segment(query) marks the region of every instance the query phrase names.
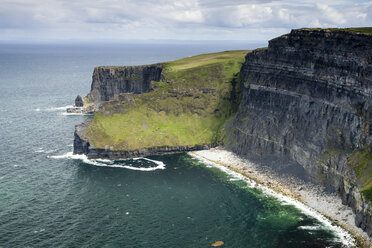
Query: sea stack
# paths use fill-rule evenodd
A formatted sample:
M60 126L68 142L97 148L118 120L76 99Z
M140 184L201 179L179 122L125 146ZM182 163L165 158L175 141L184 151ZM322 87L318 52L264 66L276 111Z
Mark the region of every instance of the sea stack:
M78 95L75 100L75 107L83 107L84 104L83 103L82 97L79 95Z

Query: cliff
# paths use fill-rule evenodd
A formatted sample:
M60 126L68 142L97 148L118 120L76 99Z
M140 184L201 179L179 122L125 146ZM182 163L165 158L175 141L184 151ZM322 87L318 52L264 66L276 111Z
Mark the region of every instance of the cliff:
M86 104L92 104L99 105L99 103L110 100L116 95L123 93L130 93L139 94L149 92L152 90L151 85L151 81L160 81L163 64L152 64L154 65L136 66L102 66L94 68L90 93L86 96Z
M296 162L299 167L304 168L311 181L325 185L329 190L340 193L345 204L352 206L356 214L356 224L372 236L372 213L371 209L372 173L371 119L372 105L372 35L344 30L299 29L270 41L268 49L259 49L248 54L241 69L242 83L242 100L235 118L225 127L227 147L238 154L255 159L271 157L271 166L278 167L277 161L285 159Z
M74 154L80 154L84 153L90 158L106 158L113 159L163 154L209 148L222 142L222 129L224 124L236 111L239 98L238 80L241 66L248 51L229 51L225 52L201 55L155 65L124 67L97 67L94 71L92 86L92 90L85 99L84 107L89 107L93 105L95 109L94 118L75 127Z

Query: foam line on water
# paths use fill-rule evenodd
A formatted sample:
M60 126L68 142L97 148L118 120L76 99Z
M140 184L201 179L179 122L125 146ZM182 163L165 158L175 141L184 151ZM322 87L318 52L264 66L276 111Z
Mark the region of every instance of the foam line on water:
M322 229L322 227L318 225L313 225L315 226L299 226L298 229L303 230L318 230Z
M65 110L64 111L68 109L66 108L71 108L74 106L70 105L66 105L68 106L57 107L53 107L47 108L44 110L49 111L61 111Z
M193 153L187 153L191 156L197 159L205 164L210 165L221 170L229 175L233 180L240 179L247 182L247 186L251 188L257 188L261 189L264 194L275 197L283 203L288 204L294 206L305 214L313 217L323 224L326 229L333 231L336 235L339 241L348 247L354 247L356 244L355 240L349 232L339 226L335 225L328 219L324 216L315 210L307 206L301 202L290 197L286 196L281 193L275 191L265 186L261 185L237 172L231 170L224 166L218 164L206 159L203 157ZM307 225L306 230L310 229ZM314 229L320 227L314 226Z
M135 167L127 165L118 164L114 164L114 161L110 160L98 159L88 159L87 155L81 154L82 155L76 154L71 153L73 152L69 152L67 153L62 155L58 155L48 156L49 158L58 159L75 159L80 160L85 163L88 164L101 167L123 168L132 170L143 171L154 171L160 169L160 170L164 170L166 166L162 161L159 161L146 158L137 158L134 160L138 160L140 159L149 161L154 163L158 166L154 167L148 167L150 168L141 167Z

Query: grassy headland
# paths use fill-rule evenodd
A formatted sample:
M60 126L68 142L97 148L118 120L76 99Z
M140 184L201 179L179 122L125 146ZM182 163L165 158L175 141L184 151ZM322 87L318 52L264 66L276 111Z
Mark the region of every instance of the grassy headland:
M210 144L218 144L222 138L222 130L223 126L236 110L239 99L238 81L240 80L239 71L244 58L248 51L242 50L199 55L165 63L163 73L166 80L159 82L152 82L155 91L139 95L129 94L123 94L111 101L104 103L95 115L93 120L87 130L86 136L91 144L98 148L116 150L133 150L161 146L190 146Z

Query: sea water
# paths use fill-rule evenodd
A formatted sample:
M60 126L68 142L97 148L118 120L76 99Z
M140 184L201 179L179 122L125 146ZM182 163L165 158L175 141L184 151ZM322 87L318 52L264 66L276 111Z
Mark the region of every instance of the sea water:
M93 68L100 65L139 65L171 60L203 53L235 49L250 49L257 45L233 42L219 43L179 43L170 44L135 44L5 45L0 46L0 247L209 247L218 240L224 242L223 247L339 247L349 244L341 234L311 213L258 188L249 187L245 180L217 167L197 160L185 154L140 158L117 161L89 160L84 156L71 155L74 127L88 116L65 115L66 108L72 104L77 94L85 95L89 92Z

